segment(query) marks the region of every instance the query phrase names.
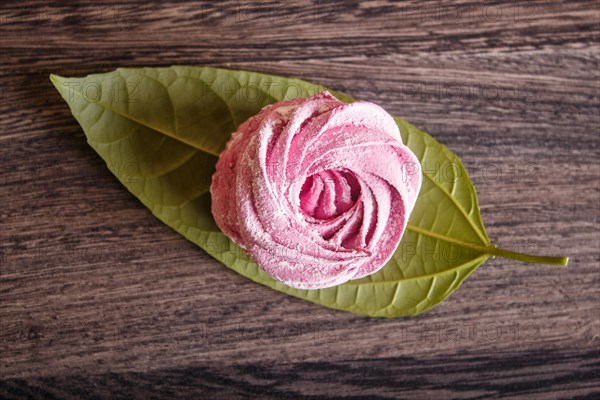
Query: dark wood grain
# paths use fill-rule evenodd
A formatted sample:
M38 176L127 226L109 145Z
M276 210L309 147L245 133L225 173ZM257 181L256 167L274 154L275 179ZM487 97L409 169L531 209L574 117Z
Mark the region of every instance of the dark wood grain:
M155 397L276 398L480 398L514 396L534 399L600 397L599 307L600 107L600 13L597 1L471 2L406 1L327 2L147 2L126 0L117 2L4 1L0 7L1 72L0 199L0 398L144 398ZM224 267L158 221L109 174L47 78L50 72L75 77L125 66L153 66L174 64L211 65L295 76L317 82L379 104L426 130L461 156L477 188L483 217L493 242L511 249L572 257L568 269L521 264L508 260L490 260L444 303L422 316L387 321L332 311L258 286Z

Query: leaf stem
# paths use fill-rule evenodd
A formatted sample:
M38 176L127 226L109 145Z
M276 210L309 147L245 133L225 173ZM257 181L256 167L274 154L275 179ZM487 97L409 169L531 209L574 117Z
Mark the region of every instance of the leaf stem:
M450 243L488 255L495 257L499 257L511 259L523 262L564 266L566 266L568 262L568 257L559 257L537 256L530 255L497 248L496 245L485 245L463 242L459 240L430 231L416 226L409 223L407 225L407 229L416 233L427 236Z
M491 255L515 260L519 261L532 263L565 266L568 264L568 257L559 257L539 256L529 255L525 254L502 249L498 248L495 246L488 246L486 249L486 253Z

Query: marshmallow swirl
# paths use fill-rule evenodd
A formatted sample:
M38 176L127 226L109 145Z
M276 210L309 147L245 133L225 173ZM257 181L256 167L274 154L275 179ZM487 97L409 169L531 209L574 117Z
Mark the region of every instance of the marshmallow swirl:
M313 289L330 287L377 272L391 257L399 243L421 186L421 172L419 160L402 142L399 130L393 118L379 106L368 102L342 103L326 91L311 97L279 102L265 107L256 115L244 122L232 136L219 158L211 183L212 212L218 226L223 232L252 256L260 268L276 279L294 288Z

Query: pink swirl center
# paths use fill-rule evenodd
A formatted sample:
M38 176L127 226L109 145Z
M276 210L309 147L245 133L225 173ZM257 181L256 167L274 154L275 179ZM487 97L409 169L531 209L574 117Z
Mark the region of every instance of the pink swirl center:
M327 170L311 175L303 184L300 195L300 206L305 215L313 219L322 220L328 220L332 218L337 217L351 209L355 205L360 193L360 186L353 174L347 172L334 170Z

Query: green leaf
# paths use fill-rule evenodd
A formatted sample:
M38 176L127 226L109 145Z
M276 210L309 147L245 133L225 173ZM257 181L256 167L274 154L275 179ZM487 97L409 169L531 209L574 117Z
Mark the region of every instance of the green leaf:
M67 78L51 75L51 79L85 132L88 142L105 161L115 175L155 216L230 268L252 280L282 292L332 308L373 316L394 317L419 314L441 302L489 257L497 255L511 258L530 257L525 261L538 262L540 258L496 249L490 242L481 219L475 191L459 158L439 142L400 118L396 118L404 141L421 161L424 175L422 188L402 241L393 257L382 270L370 276L330 288L315 290L301 290L288 287L262 272L249 256L218 230L210 211L210 181L219 154L239 124L259 111L264 106L281 100L309 96L327 89L343 101L352 102L351 98L319 85L296 79L249 72L209 68L175 66L167 68L119 69L111 73L90 75L84 78ZM566 263L566 259L544 258L541 262Z

